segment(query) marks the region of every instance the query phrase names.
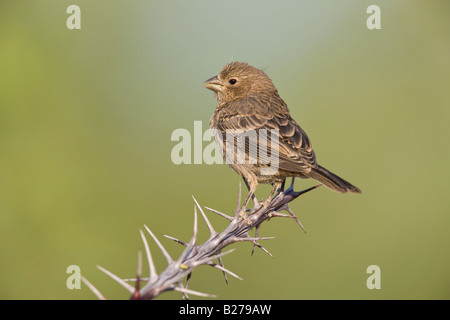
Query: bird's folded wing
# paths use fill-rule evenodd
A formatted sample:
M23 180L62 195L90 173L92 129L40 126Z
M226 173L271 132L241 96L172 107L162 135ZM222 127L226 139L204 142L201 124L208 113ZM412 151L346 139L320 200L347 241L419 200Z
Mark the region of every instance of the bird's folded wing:
M308 173L312 167L317 167L315 155L308 137L296 122L292 119L288 113L272 112L257 112L259 108L255 105L255 101L251 101L252 106L247 106L242 107L231 105L221 109L215 120L217 128L225 141L229 137L234 134L237 136L244 135L248 142L244 144L246 153L249 154L251 144L258 144L258 156L262 163L270 161L271 152L278 150L279 169L285 171L303 173ZM233 104L241 104L246 102L240 101ZM265 130L267 136L263 135ZM251 133L253 130L255 134Z

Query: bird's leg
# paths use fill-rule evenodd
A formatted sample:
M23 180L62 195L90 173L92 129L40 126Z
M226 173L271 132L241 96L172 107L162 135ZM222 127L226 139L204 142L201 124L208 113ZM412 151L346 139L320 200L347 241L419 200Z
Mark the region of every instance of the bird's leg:
M276 194L275 194L274 198L278 196L280 194L278 193L284 192L285 185L286 179L287 178L284 178L279 189L278 189Z
M250 193L250 186L246 178L244 176L243 179L247 188L249 192L248 199L246 201L246 205L249 201L249 197L251 196L253 203L255 208L259 206L259 203L254 193Z
M249 192L243 205L240 211L239 216L249 224L251 224L251 223L247 216L246 211L247 206L250 199L251 198L255 197L254 193L258 184L257 180L255 179L248 180L244 178L244 180L249 190Z
M281 192L285 192L284 191L285 186L286 178L284 178L281 185L280 190Z
M272 184L273 186L273 188L269 196L264 200L262 205L264 208L268 207L268 206L272 200L272 199L276 193L278 194L280 189L283 185L283 182L277 181ZM278 191L278 193L276 192Z
M286 191L287 192L293 192L294 190L294 183L295 179L296 178L292 177L291 185L290 186Z
M250 225L251 223L251 222L248 218L248 216L246 212L246 208L250 199L251 196L255 194L251 191L249 191L249 193L239 213L239 216Z
M251 197L253 196L253 192L249 191L249 192L243 205L241 210L244 211L246 211L247 206Z

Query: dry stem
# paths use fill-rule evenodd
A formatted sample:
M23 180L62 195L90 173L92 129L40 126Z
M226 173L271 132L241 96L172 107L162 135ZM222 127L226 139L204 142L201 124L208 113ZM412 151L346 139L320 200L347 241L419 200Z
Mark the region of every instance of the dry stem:
M162 252L168 264L167 268L158 275L156 270L144 231L140 230L146 253L150 274L148 278L141 278L142 262L140 251L138 257L138 267L136 279L122 279L100 266L98 268L124 287L131 293L131 299L151 300L162 293L171 290L182 292L185 299L190 294L207 297L215 297L215 296L188 289L190 275L195 268L201 265L208 265L222 271L227 281L227 274L242 280L239 276L224 267L222 257L234 250L222 251L228 246L236 242L248 241L253 243L253 249L257 247L271 255L258 241L272 239L274 237L258 237L259 229L263 222L275 217L283 217L292 218L304 229L299 220L290 209L288 204L299 196L320 186L318 185L299 192L294 192L292 183L290 188L281 192L273 198L267 207L259 206L250 210L248 215L243 213L241 206L241 191L239 186L239 196L234 216L232 217L216 210L204 207L210 211L226 219L230 222L224 231L219 233L215 231L202 208L195 198L193 234L191 240L187 243L169 236L165 236L183 245L185 249L179 258L174 260L147 226L145 228ZM198 212L199 210L210 232L210 238L202 244L197 245L198 221ZM82 278L86 285L96 294L99 299L105 299L103 295L90 283L86 279ZM255 228L255 237L251 237L248 232ZM135 281L135 286L130 285L128 281ZM289 214L279 213L285 209ZM181 282L186 277L186 286ZM213 261L217 259L218 264Z

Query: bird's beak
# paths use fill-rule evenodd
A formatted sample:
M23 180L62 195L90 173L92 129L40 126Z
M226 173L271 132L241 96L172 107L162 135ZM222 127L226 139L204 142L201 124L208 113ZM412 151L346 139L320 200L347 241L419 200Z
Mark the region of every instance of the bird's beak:
M222 82L219 80L217 76L215 76L205 81L203 84L204 87L211 90L215 92L219 92L222 91L223 86L224 87Z

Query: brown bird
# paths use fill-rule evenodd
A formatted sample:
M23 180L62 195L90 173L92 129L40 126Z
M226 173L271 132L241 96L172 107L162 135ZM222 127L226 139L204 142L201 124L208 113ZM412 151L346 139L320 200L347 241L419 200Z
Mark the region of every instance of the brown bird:
M221 148L223 157L226 158L226 153L235 148L237 136L246 134L245 148L245 161L238 162L236 156L240 151L234 153L227 162L231 168L243 177L249 192L243 208L247 206L250 196L257 203L254 194L258 183L269 183L274 186L267 202L283 184L287 177L312 178L322 183L332 190L342 193L350 192L362 193L358 188L319 165L308 136L290 115L288 107L279 95L277 90L269 77L261 70L242 62L232 62L224 66L220 73L204 82L205 87L215 92L218 104L210 120L210 128L216 132L215 139ZM257 159L250 151L252 142L258 144L259 151L264 146L270 149L278 139L278 157L277 170L268 174L262 174L262 169L269 166L267 161L268 153L257 154ZM261 133L257 136L247 134L250 131L261 132L262 128L271 134L265 140L261 138ZM233 149L227 150L227 137L229 141L232 136ZM234 135L227 135L227 133L234 133Z

